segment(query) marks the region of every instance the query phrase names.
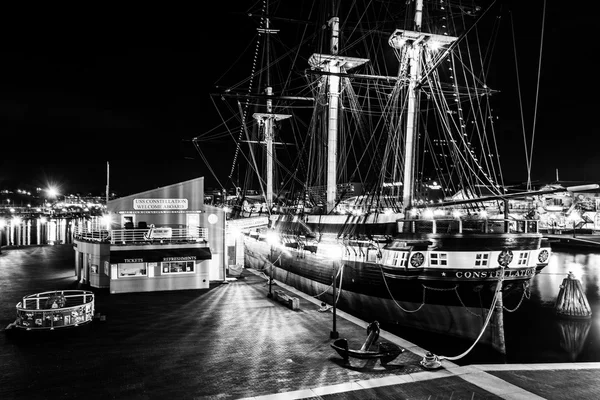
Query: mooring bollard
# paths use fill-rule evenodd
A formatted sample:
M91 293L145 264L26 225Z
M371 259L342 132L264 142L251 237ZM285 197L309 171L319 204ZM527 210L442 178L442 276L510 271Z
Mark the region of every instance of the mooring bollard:
M560 290L555 305L556 314L562 317L571 318L590 318L592 313L590 306L582 288L580 281L576 279L572 272L569 272L566 278L565 278L560 286Z

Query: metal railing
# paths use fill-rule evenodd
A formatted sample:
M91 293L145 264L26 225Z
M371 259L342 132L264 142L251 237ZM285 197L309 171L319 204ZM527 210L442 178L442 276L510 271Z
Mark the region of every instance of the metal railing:
M75 237L79 239L93 241L108 242L112 244L129 244L168 243L190 243L206 242L208 229L199 227L193 228L180 228L158 227L126 229L102 230L90 230L78 227L74 233Z
M92 321L94 316L95 301L93 292L80 290L64 290L58 291L44 292L26 296L16 306L17 318L15 322L16 326L28 330L53 330L56 328L62 328L76 326Z

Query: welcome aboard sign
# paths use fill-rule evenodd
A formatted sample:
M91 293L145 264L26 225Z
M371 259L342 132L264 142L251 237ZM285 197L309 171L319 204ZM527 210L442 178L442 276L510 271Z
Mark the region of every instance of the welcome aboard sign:
M163 198L159 199L153 198L145 198L143 199L133 199L133 206L134 210L188 210L188 199L167 199Z

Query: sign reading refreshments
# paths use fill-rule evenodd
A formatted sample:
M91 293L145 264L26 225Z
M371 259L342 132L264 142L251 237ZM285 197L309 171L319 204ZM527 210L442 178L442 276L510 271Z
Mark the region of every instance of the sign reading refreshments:
M184 210L188 209L188 199L158 199L147 198L143 199L133 199L133 206L134 210Z

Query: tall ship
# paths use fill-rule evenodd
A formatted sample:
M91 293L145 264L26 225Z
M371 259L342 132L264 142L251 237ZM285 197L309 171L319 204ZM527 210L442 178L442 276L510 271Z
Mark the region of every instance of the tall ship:
M224 120L229 136L235 140L233 161L228 178L236 190L229 195L230 221L244 228L244 265L351 314L378 321L461 338L506 352L502 313L515 310L527 299L532 280L549 262L551 247L539 232L537 220L513 208L513 198L526 202L532 191L507 192L498 151L501 147L492 102L499 92L492 87L502 73L494 53L498 19L495 2L480 5L458 1L396 1L301 1L275 8L263 1L260 9L247 11L256 25L249 75L238 84L222 85L218 95L234 116ZM210 134L193 140L200 153ZM288 38L297 40L286 48L282 45Z

